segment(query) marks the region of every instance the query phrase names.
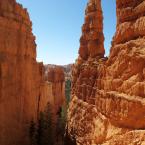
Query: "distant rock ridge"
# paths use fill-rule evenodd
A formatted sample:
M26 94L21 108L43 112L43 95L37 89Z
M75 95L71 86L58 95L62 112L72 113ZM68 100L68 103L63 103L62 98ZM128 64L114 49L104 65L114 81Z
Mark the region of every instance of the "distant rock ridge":
M47 79L48 73L48 72L50 69L58 67L58 68L62 68L64 72L65 78L66 81L67 79L71 80L71 69L73 65L74 64L60 65L50 64L46 64L45 67L45 75Z
M49 82L64 82L65 78L63 68L59 67L53 67L55 68L51 68L48 70L47 79Z
M89 0L86 10L85 22L82 28L82 35L80 41L79 57L78 58L72 69L72 99L69 107L68 116L68 126L67 126L70 137L76 138L77 144L90 145L128 145L145 144L145 93L145 42L144 25L145 5L144 0L135 1L133 0L116 0L117 22L116 32L113 38L109 59L104 57L104 47L103 24L103 20L101 4L101 0Z

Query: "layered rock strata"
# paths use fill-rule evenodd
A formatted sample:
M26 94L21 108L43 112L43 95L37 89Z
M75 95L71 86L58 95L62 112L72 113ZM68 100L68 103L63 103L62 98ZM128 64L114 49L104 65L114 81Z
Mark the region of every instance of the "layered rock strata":
M145 4L144 0L135 1L133 0L116 0L117 12L117 25L116 32L113 38L111 50L108 60L104 55L103 42L104 38L102 30L102 22L103 20L100 0L90 0L87 6L86 10L85 23L82 29L82 36L80 40L79 57L74 65L72 74L73 78L72 87L72 99L69 107L68 116L68 131L71 137L76 139L78 145L93 145L97 144L112 145L137 145L135 144L143 145L145 141L145 98L145 45L144 22L145 8ZM92 44L90 48L90 42Z
M43 74L44 72L42 63L37 64L36 59L36 49L35 38L32 32L32 24L30 20L26 9L22 8L21 4L17 4L15 0L0 0L0 145L18 145L22 144L26 145L29 141L28 136L28 131L30 123L33 119L35 122L38 116L41 90L41 85L43 82Z

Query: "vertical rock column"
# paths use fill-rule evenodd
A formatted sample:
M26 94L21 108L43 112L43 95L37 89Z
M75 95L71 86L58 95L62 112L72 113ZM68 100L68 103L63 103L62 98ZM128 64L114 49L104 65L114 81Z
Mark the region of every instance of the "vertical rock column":
M40 84L42 83L42 68L36 61L36 49L35 38L32 32L32 24L26 9L22 8L21 4L17 4L15 0L0 0L0 145L24 145L28 144L28 130L31 120L36 120L37 116L39 92L40 88Z
M52 90L53 102L51 102L51 100L48 101L52 104L54 112L57 113L59 111L60 107L62 107L65 103L66 99L65 101L65 77L63 68L56 66L58 67L50 68L49 68L48 72L48 76L47 80L50 85L52 86Z
M104 56L105 51L104 48L103 22L103 18L101 4L101 0L90 0L87 5L87 7L85 13L85 22L82 28L82 35L80 41L79 57L78 58L75 63L73 67L72 74L72 90L71 101L69 107L67 119L68 119L67 129L68 135L69 133L70 138L75 138L77 142L77 144L90 145L100 144L104 139L106 134L105 133L107 125L107 120L103 115L99 113L95 106L95 96L97 89L98 85L97 87L96 80L100 74L98 74L99 65L104 65L105 61Z
M90 0L88 3L86 10L85 22L83 26L82 27L82 35L80 41L80 46L79 53L81 58L85 60L89 58L89 57L94 58L97 56L104 56L105 51L104 50L104 43L103 26L103 18L101 4L101 0Z
M79 53L79 57L76 62L73 68L72 75L73 76L72 83L72 94L77 96L85 101L89 100L91 96L94 96L95 90L95 88L93 88L95 84L95 79L97 76L97 72L99 61L104 58L104 52L105 54L104 45L103 25L103 17L101 5L101 0L90 0L87 5L87 7L85 13L85 22L82 27L82 35L80 39L80 46Z

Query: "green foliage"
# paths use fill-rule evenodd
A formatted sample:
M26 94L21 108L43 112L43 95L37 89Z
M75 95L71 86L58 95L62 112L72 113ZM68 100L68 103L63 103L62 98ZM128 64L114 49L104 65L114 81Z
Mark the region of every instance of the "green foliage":
M54 145L55 138L54 140L55 130L53 116L53 114L51 110L51 106L52 105L48 104L45 110L45 111L40 113L38 123L36 128L35 129L34 124L32 121L30 124L30 129L29 133L31 142L31 145Z
M43 129L44 127L43 134L43 145L53 145L54 143L55 128L54 120L53 119L53 115L52 111L51 106L52 105L48 104L44 112L44 116Z
M62 115L61 113L62 123L62 127L64 130L63 134L64 136L63 141L63 145L76 145L76 141L75 138L70 138L67 132L66 124L67 118L67 111L71 97L71 80L67 79L69 80L66 80L65 89L66 100L67 106L63 106L62 109L62 113L61 111Z
M66 107L64 106L60 108L57 114L56 129L56 134L57 138L61 138L61 140L63 140L65 132L66 120Z
M67 106L60 107L60 108L56 115L55 114L56 119L54 122L54 115L52 112L52 108L50 104L48 104L45 110L45 111L40 113L39 118L37 124L32 120L30 123L29 133L30 139L30 145L76 145L76 143L75 139L70 139L66 132L65 131L67 111ZM63 135L66 134L65 136Z
M64 145L78 145L76 143L76 139L74 138L70 138L70 137L67 132L67 129L66 132L64 140Z
M43 145L43 140L44 126L44 113L42 112L40 112L39 119L38 121L36 135L37 145Z
M35 135L36 131L36 125L34 121L33 120L30 122L29 135L31 143L29 144L33 145L37 145L35 136L36 134Z
M66 80L65 88L66 102L67 105L65 106L60 107L59 112L58 110L57 114L53 114L52 110L52 106L48 103L46 109L45 108L44 112L40 112L38 121L35 125L35 122L32 120L30 123L29 132L30 142L31 140L30 145L75 145L75 140L71 141L68 136L65 136L64 138L67 117L67 112L69 101L70 103L71 87L71 80L67 79L69 80ZM55 117L55 121L54 119Z
M66 80L65 89L66 101L67 105L68 105L70 101L71 89L71 80L67 79L69 80Z

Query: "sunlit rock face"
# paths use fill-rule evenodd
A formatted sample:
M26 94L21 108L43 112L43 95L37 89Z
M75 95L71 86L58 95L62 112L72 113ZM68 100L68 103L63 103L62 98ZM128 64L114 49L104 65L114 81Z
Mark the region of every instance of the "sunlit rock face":
M94 145L98 144L109 145L134 145L138 144L142 145L145 144L145 39L144 28L145 2L142 0L137 1L131 0L116 0L117 12L117 25L116 32L113 38L111 51L108 59L103 56L104 54L102 24L103 19L100 0L90 0L86 9L85 24L83 25L82 36L80 42L79 56L73 68L72 75L73 79L72 84L72 98L68 112L68 131L71 137L76 138L78 145ZM90 46L88 44L90 41L95 40L96 44ZM96 18L93 24L92 22L92 14ZM91 24L95 25L94 29L90 28ZM88 24L84 32L84 25ZM90 21L87 23L87 17ZM97 35L101 35L96 39ZM91 54L91 50L93 50Z
M99 0L91 0L88 4L87 8L86 9L85 22L83 26L82 27L82 35L80 39L80 45L79 54L82 59L87 60L89 57L94 58L97 56L103 56L105 52L104 49L104 44L103 25L103 18L101 6L101 1Z
M0 145L24 145L28 144L28 132L29 124L31 120L35 120L37 119L40 94L40 86L43 80L43 65L36 62L36 49L35 38L32 33L32 25L27 12L25 8L24 10L21 5L16 3L15 0L0 0Z
M56 114L62 106L65 105L65 100L66 102L65 95L65 78L64 69L62 67L56 66L51 68L48 68L47 73L47 87L50 88L48 92L47 90L48 95L46 96L52 96L50 97L46 97L50 100L47 101L53 106L53 110Z

